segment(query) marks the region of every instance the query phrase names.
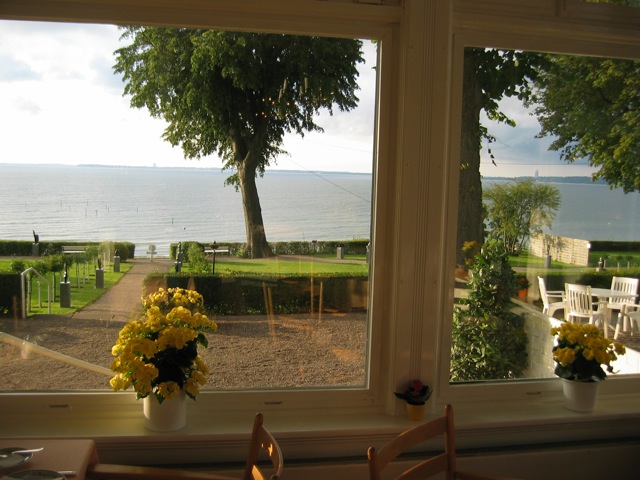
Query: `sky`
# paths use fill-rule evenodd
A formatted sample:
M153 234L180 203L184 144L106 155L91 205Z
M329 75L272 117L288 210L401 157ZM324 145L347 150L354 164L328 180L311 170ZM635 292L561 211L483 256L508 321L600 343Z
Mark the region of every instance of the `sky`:
M124 45L116 26L102 25L0 21L0 163L92 164L173 167L221 167L220 161L215 155L198 160L185 160L180 147L173 147L161 138L165 125L163 120L151 118L146 110L129 107L129 98L123 96L124 82L113 71L114 51ZM368 41L363 41L364 64L359 65L359 106L350 112L321 113L316 122L324 128L325 133L307 133L304 138L294 135L287 136L283 147L290 155L280 156L271 168L291 170L371 172L374 119L375 73L375 45ZM492 165L487 149L483 147L481 172L484 176L561 175L589 175L593 170L586 166L569 166L560 161L557 154L546 152L547 141L534 139L538 129L536 120L507 99L504 104L518 123L518 129L500 125L488 127L497 140L491 147L497 166Z

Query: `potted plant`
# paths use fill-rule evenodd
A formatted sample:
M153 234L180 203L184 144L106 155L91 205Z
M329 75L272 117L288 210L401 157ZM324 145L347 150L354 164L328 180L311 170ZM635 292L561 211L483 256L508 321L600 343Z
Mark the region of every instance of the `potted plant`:
M605 338L601 330L596 325L565 322L559 327L551 328L551 335L555 337L556 342L552 350L554 360L556 364L554 373L562 379L566 407L574 411L585 412L592 411L595 406L598 383L606 379L607 373L613 373L613 367L611 363L617 359L618 355L625 355L625 347L621 343Z
M165 290L161 289L143 299L144 312L141 318L129 322L122 328L111 353L116 357L110 367L116 374L109 383L115 391L124 390L133 387L138 398L144 398L145 424L151 430L174 430L183 427L186 421L186 396L194 399L206 381L208 367L198 354L198 346L207 347L208 342L205 333L217 330L217 324L199 311L203 306L203 298L198 292L179 288ZM159 419L155 418L154 411L163 410ZM169 408L175 409L175 415L168 412Z
M526 301L528 293L528 288L530 287L530 283L526 275L522 274L519 274L515 276L516 287L515 287L518 295L518 299L522 301Z
M410 382L404 390L400 392L393 392L396 397L405 401L407 405L407 411L410 419L416 421L420 420L424 415L426 408L426 402L430 397L432 393L432 389L427 385L423 384L420 380L417 379Z

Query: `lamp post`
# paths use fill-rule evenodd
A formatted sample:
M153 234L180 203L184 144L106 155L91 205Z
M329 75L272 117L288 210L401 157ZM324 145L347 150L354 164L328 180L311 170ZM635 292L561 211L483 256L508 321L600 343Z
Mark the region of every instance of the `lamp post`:
M213 251L212 274L215 274L216 253L216 251L219 245L214 241L211 245L212 251Z

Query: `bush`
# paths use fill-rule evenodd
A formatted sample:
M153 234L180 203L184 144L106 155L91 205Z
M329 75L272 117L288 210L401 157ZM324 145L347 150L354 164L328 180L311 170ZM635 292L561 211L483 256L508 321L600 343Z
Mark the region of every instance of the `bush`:
M206 308L213 314L226 315L241 315L266 314L265 289L271 288L274 311L279 314L290 314L307 313L311 310L310 287L310 276L298 276L276 277L271 275L239 274L232 276L223 276L208 274L173 273L149 275L145 280L145 296L161 287L166 288L180 287L197 290L204 298ZM349 275L338 275L329 277L314 277L316 297L315 301L317 306L320 282L323 282L323 308L347 312L367 310L368 278Z
M21 287L20 282L21 276L17 273L0 273L0 315L14 314L15 316L19 316L22 308L21 297Z
M516 378L522 374L527 366L527 337L524 327L524 318L509 311L512 306L511 299L515 291L516 277L509 263L509 258L503 245L496 241L487 241L470 263L469 280L469 296L461 303L466 306L454 308L450 377L451 381L463 381Z
M451 381L463 381L509 379L520 378L527 367L527 337L524 327L524 318L519 315L509 313L502 317L490 316L486 318L474 316L455 314L453 322L450 376Z

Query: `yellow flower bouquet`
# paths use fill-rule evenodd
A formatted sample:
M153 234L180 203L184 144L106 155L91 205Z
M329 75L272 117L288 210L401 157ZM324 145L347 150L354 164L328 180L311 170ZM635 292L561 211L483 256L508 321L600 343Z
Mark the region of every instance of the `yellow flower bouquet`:
M112 363L111 368L116 374L110 381L110 385L116 391L134 388L138 398L143 398L153 393L160 403L179 394L182 389L193 400L206 382L208 367L198 354L198 345L209 346L205 333L217 331L217 324L199 311L203 306L203 298L198 292L179 288L165 290L161 289L143 299L144 314L141 318L127 323L120 332L116 343L112 349L112 354L116 357Z
M575 381L588 382L605 380L607 373L613 373L612 362L616 360L617 356L625 354L625 348L621 343L610 340L604 337L600 329L594 325L565 322L559 327L551 328L551 336L557 336L555 345L552 350L553 358L556 363L554 373L562 378Z

